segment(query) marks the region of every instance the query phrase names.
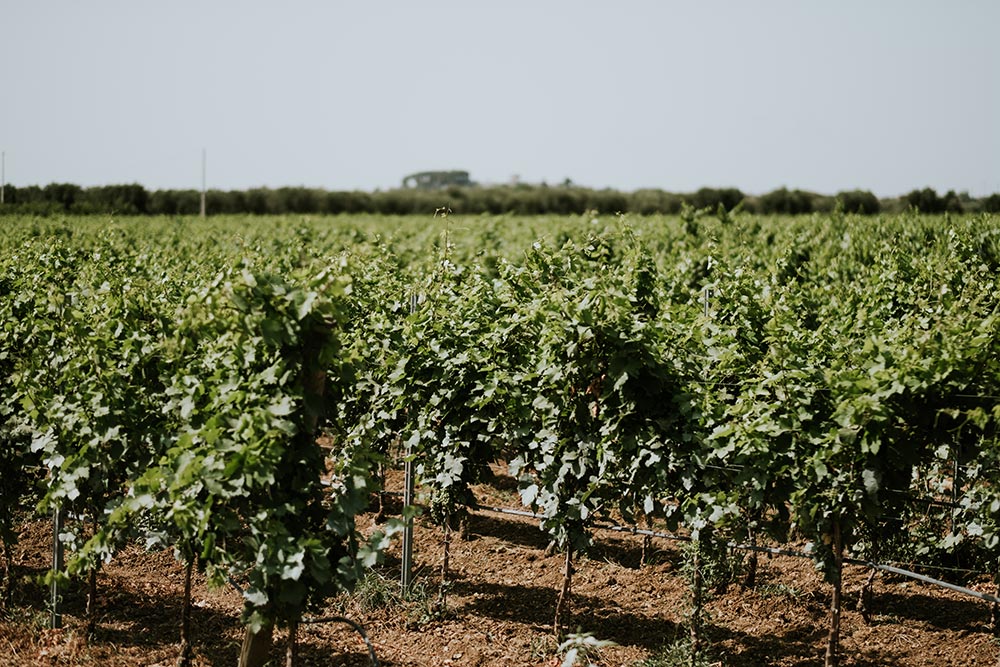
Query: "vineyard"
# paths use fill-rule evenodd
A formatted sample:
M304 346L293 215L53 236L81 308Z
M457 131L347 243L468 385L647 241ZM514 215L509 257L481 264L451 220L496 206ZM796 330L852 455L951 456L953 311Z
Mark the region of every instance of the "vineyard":
M192 623L193 580L239 596L242 612L241 666L264 665L280 630L286 664L297 664L297 635L381 574L399 577L398 539L416 515L418 533L440 545L440 563L410 586L435 586L429 616L449 616L449 591L470 583L449 561L494 502L530 514L542 549L561 560L551 608L543 609L552 647L515 664L595 651L604 634L574 607L575 575L616 536L645 534L635 570L658 572L654 550L670 554L685 583L683 632L672 631L686 655L673 664L711 664L718 624L707 610L714 595L757 586L759 550L794 552L813 564L829 595L816 628L824 633L810 664L876 664L839 650L845 564L894 566L960 584L1000 626L1000 218L993 214L857 216L843 213L769 217L685 207L679 216L405 216L150 218L0 218L0 536L4 550L0 599L7 628L20 613L27 591L53 593L43 608L57 621L60 595L81 590L88 633L99 632L100 573L141 548L176 560L183 573L175 655L181 664L211 664L198 648L206 639ZM13 557L18 542L36 544L39 521L55 523L61 557L41 581L25 576ZM402 503L404 465L416 478L416 501ZM857 607L871 621L872 567Z

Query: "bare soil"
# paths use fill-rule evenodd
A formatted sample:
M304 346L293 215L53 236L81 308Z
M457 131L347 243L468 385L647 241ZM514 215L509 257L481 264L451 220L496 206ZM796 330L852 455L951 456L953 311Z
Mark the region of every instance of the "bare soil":
M345 615L365 626L382 666L558 666L552 621L564 563L562 555L545 555L547 541L533 519L480 511L472 514L467 540L454 535L450 550L451 579L444 608L437 604L443 546L441 531L419 518L415 533L416 592L406 601L398 597L400 545L396 542L386 554L386 563L352 597L333 601L324 615ZM47 593L37 581L49 566L51 543L50 525L40 520L26 523L15 556L13 602L0 615L0 666L97 665L121 666L173 665L177 657L183 570L170 551L150 553L137 546L127 549L100 571L98 624L94 637L85 637L85 590L78 584L66 591L62 630L48 630ZM587 632L618 645L600 650L598 665L633 665L656 655L686 632L690 595L681 571L680 543L656 540L650 564L640 566L642 537L623 533L600 533L592 551L577 559L567 629ZM841 662L844 667L970 665L999 665L1000 646L990 630L990 606L979 600L904 578L877 576L872 622L868 625L857 610L858 593L868 573L863 567L848 567L845 573L846 608L842 619ZM737 583L708 601L705 633L714 664L738 666L777 665L790 667L823 664L831 591L808 559L777 556L761 559L756 588L747 591ZM242 637L240 594L232 589L209 590L201 578L194 585L193 629L197 666L236 664ZM299 665L371 665L361 637L343 623L306 625L299 631ZM482 504L519 507L511 483L476 488ZM274 664L282 664L284 635L277 633ZM366 530L375 526L375 512L360 517ZM985 580L968 584L985 592L992 590Z

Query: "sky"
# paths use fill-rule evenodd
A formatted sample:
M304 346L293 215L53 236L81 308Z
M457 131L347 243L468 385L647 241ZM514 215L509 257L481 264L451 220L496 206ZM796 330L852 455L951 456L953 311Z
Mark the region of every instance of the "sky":
M14 185L139 183L150 189L201 188L203 149L209 189L304 186L340 191L396 188L407 173L460 168L480 183L547 182L632 190L651 187L682 193L704 187L735 187L756 195L784 186L831 194L857 187L887 198L924 187L982 195L1000 191L1000 3L996 0L668 0L340 1L174 0L157 3L134 0L1 0L0 25L0 141L6 182Z

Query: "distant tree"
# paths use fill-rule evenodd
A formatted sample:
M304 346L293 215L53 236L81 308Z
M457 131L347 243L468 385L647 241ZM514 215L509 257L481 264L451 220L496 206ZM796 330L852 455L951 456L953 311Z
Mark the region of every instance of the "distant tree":
M195 190L159 190L150 193L148 204L148 213L158 215L193 215L199 213L200 203L200 193Z
M791 191L783 187L779 189L761 196L758 199L759 212L767 214L788 214L793 215L810 213L815 210L814 201L818 196L812 193L796 189Z
M845 212L849 213L865 215L873 215L881 212L881 202L872 192L859 190L838 192L835 199L839 200Z
M934 189L927 187L921 190L913 190L904 197L906 204L919 212L928 214L941 213L945 211L945 202L937 193Z
M685 196L685 200L695 208L699 209L708 208L712 210L716 210L720 204L728 210L732 210L744 199L744 195L739 189L733 188L723 188L719 189L703 187L691 195Z
M657 189L639 189L627 195L627 212L644 215L659 214L675 214L680 211L681 199L676 195Z
M942 199L942 207L945 212L954 213L961 213L964 211L964 207L960 197L954 190L949 190Z
M581 213L585 210L595 210L603 214L613 214L627 211L628 205L628 201L625 195L616 190L606 189L600 190L589 190L584 209L580 211Z
M149 194L144 187L138 184L123 184L93 187L83 190L74 203L72 212L96 214L141 215L149 213Z
M269 191L265 188L256 188L246 191L243 198L243 202L246 213L258 215L270 213L268 207L269 199Z
M83 191L82 187L78 185L66 183L53 183L43 187L41 195L45 201L51 202L62 208L63 212L68 212L72 210L75 203Z

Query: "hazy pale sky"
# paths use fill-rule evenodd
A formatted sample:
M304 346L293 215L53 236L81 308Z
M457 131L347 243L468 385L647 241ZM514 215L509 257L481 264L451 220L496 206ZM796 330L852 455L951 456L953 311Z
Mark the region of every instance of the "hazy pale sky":
M784 186L828 193L861 187L887 197L925 186L982 194L1000 191L1000 0L647 0L366 1L173 0L169 2L50 0L4 0L0 22L0 149L6 153L6 181L18 185L70 182L86 185L138 182L152 189L201 187L201 149L208 150L208 187L224 189L293 185L366 190L395 187L406 173L431 169L466 169L478 182L562 182L632 190L646 186L686 192L702 186L733 186L754 194Z

